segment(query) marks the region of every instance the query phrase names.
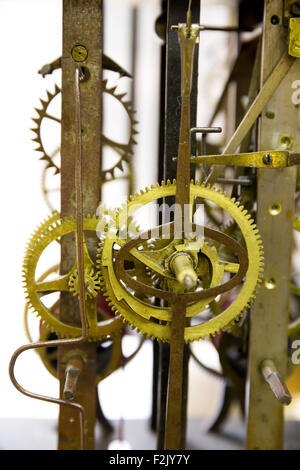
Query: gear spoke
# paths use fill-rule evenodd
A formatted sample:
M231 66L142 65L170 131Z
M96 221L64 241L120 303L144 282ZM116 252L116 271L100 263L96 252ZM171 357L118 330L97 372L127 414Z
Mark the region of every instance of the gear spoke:
M147 252L147 253L143 250L139 250L136 248L132 248L134 249L130 250L130 255L131 255L146 266L147 266L159 274L166 276L165 268L164 270L162 266L151 258L151 255L152 251ZM119 237L115 237L114 242L121 247L122 247L126 244L127 240L118 238Z
M35 285L35 291L41 293L45 293L43 294L53 291L67 291L69 290L68 286L69 274L68 275L60 277L61 278L49 281L37 282Z
M43 321L46 327L55 332L62 337L69 337L73 338L81 336L82 327L67 324L60 320L59 314L53 311L53 307L49 308L43 303L41 297L51 292L58 291L66 291L78 296L78 275L76 267L76 263L72 270L66 275L54 280L48 281L35 281L35 274L37 265L40 257L44 251L53 241L58 240L65 235L76 232L77 227L76 220L72 218L60 219L58 214L54 213L47 221L43 222L33 235L30 240L23 264L23 274L27 296L28 305L36 311ZM84 245L85 267L85 283L87 299L90 310L88 313L88 318L90 322L89 331L89 338L92 340L104 339L113 335L120 331L123 327L123 323L120 317L111 315L109 320L101 321L97 321L97 301L100 289L100 282L98 270L89 255L85 242ZM100 219L95 216L88 216L83 219L83 231L92 231L96 237L96 230Z
M261 281L263 269L263 248L257 229L251 217L239 203L214 188L201 184L190 183L190 201L201 200L208 200L222 211L227 213L233 218L239 229L245 243L245 249L233 238L221 232L204 227L204 238L199 245L192 243L173 244L171 235L169 244L161 238L160 250L138 249L139 238L143 238L142 233L135 241L136 235L125 240L120 240L117 235L119 223L120 230L129 213L132 221L133 215L141 206L176 194L176 182L168 182L138 193L119 210L116 230L111 232L100 244L99 268L102 276L101 282L107 293L108 298L127 322L146 335L164 341L170 341L171 335L172 314L171 310L172 296L189 295L178 289L178 282L174 276L158 289L146 281L143 270L139 271L137 263L135 271L130 272L134 276L128 276L128 272L122 268L129 254L150 269L161 275L163 281L172 267L171 261L174 254L189 255L195 264L195 270L199 281L193 293L187 298L186 317L195 317L191 324L185 327L185 341L187 342L211 336L231 326L248 309L255 297L256 291ZM218 312L205 322L199 322L198 314L207 309L217 296L230 290L239 284L241 290L225 311ZM228 262L219 257L223 246L238 255L239 262ZM162 307L150 301L153 296L168 298L168 303ZM235 275L229 281L221 282L225 271ZM156 238L150 230L145 239L151 237ZM206 239L218 242L212 245ZM116 251L116 245L121 249ZM161 324L156 320L162 320Z
M133 147L136 143L134 136L139 133L136 129L137 122L134 116L135 112L131 106L131 102L124 99L126 94L118 93L116 87L108 88L107 80L103 80L102 86L103 88L103 93L110 95L120 103L129 119L130 123L130 133L126 143L117 142L104 135L102 135L101 141L103 146L107 146L117 153L119 157L116 163L110 168L106 170L102 170L101 181L102 183L115 178L115 171L118 169L123 172L123 161L128 163L133 154ZM56 85L53 93L47 92L47 100L41 100L41 108L35 108L35 111L38 113L38 117L32 119L37 127L30 129L35 133L35 137L31 139L39 145L35 150L42 153L42 157L40 159L47 162L46 168L54 168L56 173L60 173L60 169L53 161L54 154L48 154L42 139L41 132L41 127L43 119L48 119L61 124L61 119L48 113L49 106L56 97L61 93L61 89Z
M60 124L61 124L61 119L47 113L45 114L45 118L52 120Z

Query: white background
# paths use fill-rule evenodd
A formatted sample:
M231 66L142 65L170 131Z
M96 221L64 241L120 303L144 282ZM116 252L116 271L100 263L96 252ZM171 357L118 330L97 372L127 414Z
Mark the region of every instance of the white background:
M0 346L1 350L0 373L1 380L0 405L0 417L56 418L58 410L56 406L27 398L15 390L8 377L8 364L13 351L26 341L23 324L24 295L21 283L21 270L25 244L34 229L49 213L41 194L41 173L43 165L34 149L30 129L32 125L33 107L38 106L40 97L45 98L45 89L53 90L55 81L59 83L59 71L44 80L37 72L43 64L50 62L61 54L61 0L0 0L1 74L0 100L1 170L1 260L0 276L1 284L1 315ZM158 138L159 55L160 41L154 33L154 22L159 13L159 0L154 0L140 1L136 79L136 102L140 133L135 153L136 179L140 188L156 182ZM101 396L106 414L111 418L145 418L150 415L151 391L152 344L147 342L138 356L123 372L118 372L103 382L100 387ZM106 0L104 52L131 72L130 44L129 35L131 25L129 5L133 3L122 0ZM213 40L206 38L203 42L204 58L200 83L200 104L205 97L212 101L216 98L228 64L228 54L216 54L217 46ZM215 408L220 384L191 363L191 379L189 401L189 414L195 416L209 416ZM58 383L44 368L36 352L27 352L19 362L15 373L24 386L36 392L58 397ZM208 23L220 24L229 19L229 8L218 7L217 2L203 1L203 19ZM210 364L218 366L215 354L202 342L197 348ZM199 125L207 125L209 106L199 106ZM114 204L118 204L117 193L107 190L104 194L106 199ZM130 86L129 80L124 78L125 88ZM116 117L112 116L106 123L115 122ZM214 80L210 81L212 69ZM49 266L55 263L49 259ZM211 7L215 8L213 17Z

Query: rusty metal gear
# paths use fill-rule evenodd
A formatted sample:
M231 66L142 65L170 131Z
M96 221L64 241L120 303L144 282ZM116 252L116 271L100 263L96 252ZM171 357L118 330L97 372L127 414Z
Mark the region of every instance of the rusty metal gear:
M135 112L132 108L132 102L126 99L126 93L117 93L117 86L109 87L107 80L103 80L102 85L103 92L113 97L121 104L129 119L130 123L130 131L128 141L123 144L113 140L103 135L101 139L102 147L106 146L112 149L118 156L116 163L108 169L102 170L101 175L101 181L105 182L115 178L117 169L123 172L124 170L124 163L129 164L133 153L133 148L136 143L135 136L138 132L136 128L137 121L134 116ZM41 133L41 127L44 119L49 119L61 124L61 119L48 112L48 108L55 98L61 93L61 90L56 84L53 93L47 91L47 100L40 99L41 108L34 108L38 115L38 117L32 119L36 126L30 129L34 132L35 137L31 139L39 145L35 150L42 153L40 160L46 161L46 169L53 168L55 174L59 173L60 171L59 165L54 162L53 155L46 150Z

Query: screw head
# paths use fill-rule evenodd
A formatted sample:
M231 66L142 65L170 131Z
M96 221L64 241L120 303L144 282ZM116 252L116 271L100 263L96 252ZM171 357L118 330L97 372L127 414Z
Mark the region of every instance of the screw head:
M71 54L74 61L78 62L82 62L86 60L88 55L88 52L86 48L82 45L75 45L72 49Z
M270 153L266 153L263 157L263 163L267 165L269 165L273 162L273 158L271 154Z

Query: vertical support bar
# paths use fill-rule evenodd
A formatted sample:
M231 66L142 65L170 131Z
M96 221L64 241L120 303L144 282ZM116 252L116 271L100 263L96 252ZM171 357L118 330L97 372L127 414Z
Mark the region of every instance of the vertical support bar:
M179 100L181 85L181 63L180 48L177 35L170 27L186 21L186 15L188 2L179 2L175 0L167 0L167 19L166 46L163 50L166 54L166 61L162 60L162 65L166 64L166 74L162 73L162 77L165 77L165 86L163 99L165 104L165 114L161 118L161 125L164 125L164 157L163 176L165 180L176 178L177 164L172 160L178 151L179 134L180 126L180 100ZM158 448L162 448L162 443L166 440L164 435L168 376L169 370L168 366L169 350L169 346L164 344L160 344L160 363L165 365L164 369L160 369L159 378L160 402L158 434ZM196 126L197 104L198 62L198 53L194 54L194 71L191 98L191 127ZM182 415L186 420L187 412L188 368L188 346L184 345L184 369ZM200 21L200 0L192 0L191 8L192 14L192 22L197 23ZM182 426L181 446L185 441L185 435L186 425ZM196 148L195 142L192 142L192 152L195 152Z
M86 49L87 55L80 65L88 69L87 80L81 83L82 152L83 156L83 215L94 214L99 203L101 152L100 146L101 132L101 93L102 71L102 0L63 0L63 42L62 65L62 123L61 146L61 213L62 217L75 215L75 124L74 82L76 62L72 56L73 47L79 45ZM78 381L77 390L75 400L85 408L86 414L86 440L88 449L94 449L94 432L96 405L95 397L96 383L96 343L88 343L76 348L75 354L83 359L83 369ZM80 448L79 443L79 426L78 417L68 407L62 407L59 413L59 437L58 448L64 450ZM67 293L62 293L60 305L60 317L62 321L76 325L80 324L78 299L73 297ZM75 235L63 237L61 245L61 273L67 273L72 267L75 260ZM66 362L72 355L73 351L68 347L60 347L58 353L58 371L61 395L63 390ZM90 235L86 239L90 254L95 260L97 238Z
M188 5L188 1L184 1L168 0L167 21L166 67L165 110L165 139L164 162L164 179L172 179L176 177L177 164L171 159L177 155L179 138L181 108L179 99L181 87L181 61L180 48L177 33L171 30L171 26L186 22L186 14ZM197 105L198 62L198 55L196 51L194 58L194 64L193 69L194 71L191 98L191 127L195 127L196 123ZM191 5L192 17L192 22L199 23L200 19L200 0L193 0ZM192 153L196 151L192 148Z
M184 336L183 331L185 326L186 304L179 302L172 304L172 317L173 315L172 326L170 352L169 374L168 387L167 412L166 420L165 443L165 450L176 450L180 449L182 438L181 433L183 422L182 424L183 411L183 398L182 387L184 379L183 375L184 371L184 366L183 362L184 356Z
M265 268L263 284L259 291L251 314L250 337L249 366L247 384L248 418L247 448L269 450L282 448L284 427L283 407L275 397L262 376L261 365L264 360L271 360L284 378L286 374L287 358L287 331L289 308L292 239L295 189L296 181L296 167L276 170L258 170L257 224L261 234L265 252ZM295 62L262 113L259 140L259 149L288 149L293 150L299 148L298 113L297 107L292 103L292 83L300 74L299 62ZM281 55L287 48L287 29L282 25L283 0L265 0L263 47L262 52L262 84L266 81Z

